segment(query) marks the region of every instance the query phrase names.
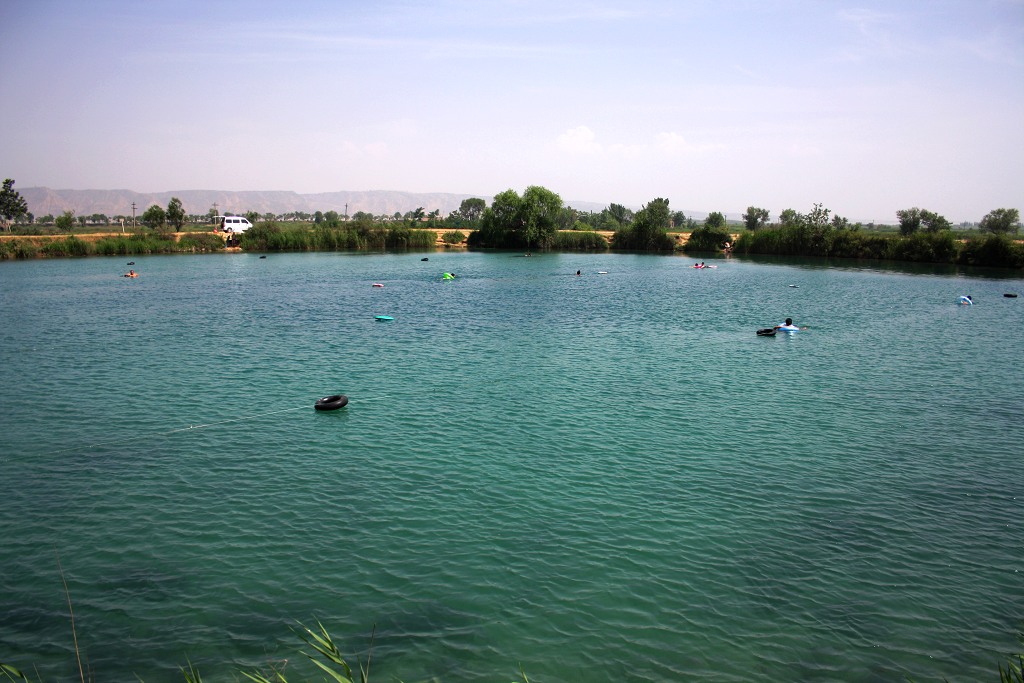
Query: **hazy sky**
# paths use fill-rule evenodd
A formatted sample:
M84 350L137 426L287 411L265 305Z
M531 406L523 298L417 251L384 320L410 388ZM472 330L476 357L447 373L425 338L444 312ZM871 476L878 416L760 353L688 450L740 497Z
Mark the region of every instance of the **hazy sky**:
M768 208L774 218L786 207L807 213L816 202L852 220L895 222L896 210L919 205L959 223L1002 207L1024 209L1024 0L818 0L622 0L571 2L528 0L219 2L215 1L0 0L1 177L13 177L17 187L46 186L58 189L126 189L147 192L191 189L328 191L377 189L490 195L535 184L554 190L566 201L614 202L634 206L665 196L674 210L742 212L750 205Z

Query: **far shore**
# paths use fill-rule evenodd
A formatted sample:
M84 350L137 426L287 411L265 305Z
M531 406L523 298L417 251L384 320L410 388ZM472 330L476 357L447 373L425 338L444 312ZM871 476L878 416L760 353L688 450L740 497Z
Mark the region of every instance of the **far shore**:
M36 241L41 243L73 236L86 241L97 241L107 237L129 236L131 232L112 231L108 232L90 232L80 233L24 235L0 233L0 240L11 239L26 239ZM415 229L433 231L436 235L436 245L442 247L466 247L466 242L451 244L443 242L442 235L457 230L452 228L417 228ZM216 235L226 240L228 234L214 231L189 231L169 233L177 242L183 235L208 234ZM682 245L689 239L691 232L675 232L669 231L668 235L674 239L677 244ZM610 242L614 234L614 231L595 231ZM226 247L230 251L240 251L239 247ZM739 234L732 234L733 241L737 238ZM463 230L464 235L469 231Z

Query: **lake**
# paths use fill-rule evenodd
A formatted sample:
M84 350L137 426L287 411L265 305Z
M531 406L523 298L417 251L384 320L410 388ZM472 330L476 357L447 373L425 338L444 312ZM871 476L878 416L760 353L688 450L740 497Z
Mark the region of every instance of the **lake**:
M230 680L238 670L279 668L301 681L311 672L293 628L323 622L353 666L373 642L371 680L509 681L523 669L532 681L793 681L996 680L998 664L1018 646L1024 611L1024 306L1021 273L785 260L717 259L704 271L680 256L432 252L428 254L311 254L152 256L0 263L0 659L46 680L78 679L63 571L85 667L98 680L178 681L188 660L209 680ZM754 333L788 317L809 330L765 338ZM317 398L341 392L351 402L338 411L314 411Z

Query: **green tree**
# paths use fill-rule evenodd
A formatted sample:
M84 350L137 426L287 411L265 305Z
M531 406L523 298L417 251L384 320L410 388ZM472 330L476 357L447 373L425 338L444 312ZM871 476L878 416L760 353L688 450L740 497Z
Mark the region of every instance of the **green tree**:
M479 220L482 216L486 208L486 201L481 198L468 198L462 201L458 210L459 217L471 222Z
M147 209L141 216L142 222L149 227L156 230L162 229L166 223L166 213L164 209L158 205L154 204Z
M563 207L559 212L557 223L557 230L573 230L579 222L578 217L579 219L580 212L570 207Z
M706 218L704 222L704 227L713 230L720 230L725 228L727 224L725 216L720 212L711 212Z
M5 228L10 229L11 222L20 218L28 212L27 204L23 197L16 191L13 188L15 181L8 178L3 181L2 190L0 190L0 220Z
M470 245L475 246L498 247L526 247L529 251L534 245L544 248L550 245L556 233L562 205L559 195L541 186L529 186L520 197L514 190L509 189L496 195L491 205L482 215L480 229L470 235Z
M169 201L166 213L166 220L174 227L175 231L180 232L185 219L185 212L181 200L173 196Z
M664 198L655 198L634 215L631 226L633 234L634 248L654 251L669 250L675 246L667 233L671 225L671 213L669 207L669 200Z
M805 224L810 227L818 231L823 231L828 227L829 223L830 210L825 208L819 203L815 203L813 209L805 218Z
M607 210L611 217L615 220L618 225L623 226L627 225L632 222L634 216L632 211L622 205L611 203Z
M982 232L989 232L995 234L1016 234L1020 226L1019 209L1013 209L1001 208L989 212L981 221L979 228Z
M656 198L644 206L635 215L631 215L631 223L620 226L615 232L612 242L615 248L649 251L668 251L674 249L674 243L667 233L671 223L671 215L668 199Z
M549 246L557 231L558 220L562 207L562 201L559 195L541 186L529 186L522 196L523 221L522 228L528 250L533 243L543 247Z
M749 206L746 213L744 213L742 217L746 229L752 231L765 226L770 221L770 215L767 209Z
M336 211L332 210L324 213L322 222L328 227L333 228L338 228L341 223L341 215Z
M245 217L254 227L259 220L259 213L253 210L245 212Z
M71 210L65 210L62 214L54 219L55 227L62 232L71 232L74 226L75 220L74 212Z
M480 240L480 246L499 247L506 247L523 246L517 243L517 232L522 223L521 212L521 199L515 190L509 189L495 195L491 205L482 214L480 230L472 233L470 237Z
M900 210L896 212L897 217L899 221L901 235L908 236L914 234L919 230L922 221L921 210L917 207Z
M922 209L920 213L921 223L925 232L930 233L936 233L952 229L952 225L950 221L943 216L933 212Z
M804 217L795 210L790 208L782 211L779 217L779 223L780 227L798 227L802 225L804 221Z
M719 251L731 238L724 213L716 212L711 212L706 218L703 224L692 231L685 245L686 251Z

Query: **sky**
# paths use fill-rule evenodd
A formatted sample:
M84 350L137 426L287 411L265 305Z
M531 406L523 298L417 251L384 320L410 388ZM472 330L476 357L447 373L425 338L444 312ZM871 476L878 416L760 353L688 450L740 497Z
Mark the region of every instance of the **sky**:
M381 190L492 195L541 184L566 202L618 203L637 208L656 198L668 198L673 210L740 214L750 206L807 213L817 204L854 221L895 223L897 210L918 206L957 222L977 221L994 208L1024 208L1024 0L629 0L273 1L0 0L0 176L16 179L16 186L156 192L193 189L316 192Z

